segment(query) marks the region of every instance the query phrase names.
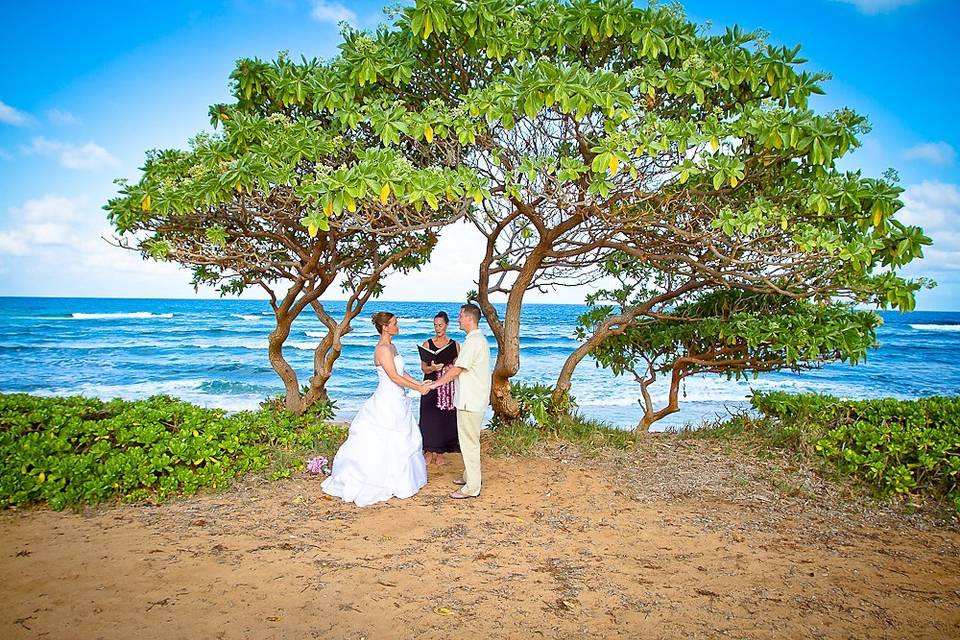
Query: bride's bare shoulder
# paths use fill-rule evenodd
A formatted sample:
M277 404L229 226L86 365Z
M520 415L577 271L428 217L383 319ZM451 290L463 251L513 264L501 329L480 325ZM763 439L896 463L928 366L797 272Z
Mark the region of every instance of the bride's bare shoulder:
M392 362L394 356L398 353L395 346L391 344L377 344L374 351L374 359L376 364L381 365L383 360L387 360Z

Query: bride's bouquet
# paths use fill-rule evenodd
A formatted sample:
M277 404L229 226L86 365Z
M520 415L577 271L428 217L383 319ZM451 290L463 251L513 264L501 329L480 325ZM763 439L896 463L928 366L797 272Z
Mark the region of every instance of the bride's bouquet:
M330 475L329 463L326 457L322 456L317 456L307 461L306 465L306 469L309 473L316 474L322 473L326 475Z

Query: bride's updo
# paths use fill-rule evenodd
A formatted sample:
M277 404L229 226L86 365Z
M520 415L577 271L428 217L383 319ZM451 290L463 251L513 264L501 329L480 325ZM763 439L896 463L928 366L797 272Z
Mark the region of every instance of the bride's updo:
M382 334L383 329L395 316L395 314L384 311L376 312L372 317L372 322L376 329L378 334Z

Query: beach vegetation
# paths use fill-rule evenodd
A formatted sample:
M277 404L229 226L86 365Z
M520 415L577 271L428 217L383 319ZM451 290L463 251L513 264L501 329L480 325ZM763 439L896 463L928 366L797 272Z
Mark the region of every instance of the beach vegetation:
M176 496L190 495L202 489L224 489L246 473L268 473L274 478L288 477L293 470L302 470L307 453L319 453L331 457L346 435L344 428L309 416L267 410L227 414L222 410L204 408L163 395L137 401L113 400L108 402L84 397L49 398L18 394L0 394L0 505L7 507L44 503L54 510L115 501L159 503Z
M604 448L626 449L636 442L633 434L600 421L589 419L576 412L576 403L574 398L567 396L563 404L558 406L553 403L551 385L513 381L513 395L520 402L521 414L517 419L505 420L495 417L490 426L493 437L493 451L501 455L522 455L528 453L538 444L562 442L576 444L582 454L592 455Z
M781 392L754 392L750 402L755 411L709 427L687 432L688 437L733 439L743 442L754 441L760 448L769 447L788 450L805 459L818 462L825 471L854 479L882 496L900 496L908 499L931 498L948 502L952 508L960 512L960 397L930 397L911 400L888 398L861 400L846 400L823 394L792 394Z

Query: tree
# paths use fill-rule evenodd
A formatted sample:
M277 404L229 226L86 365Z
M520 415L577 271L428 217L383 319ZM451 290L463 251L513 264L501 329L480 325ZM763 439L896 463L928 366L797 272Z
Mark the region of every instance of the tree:
M882 296L893 306L908 308L912 300L911 285L896 277L870 275L883 259L894 269L918 255L926 240L919 230L894 223L898 191L890 182L837 171L834 162L858 144L866 122L848 109L821 116L808 109L809 96L820 93L825 74L802 71L798 48L768 46L763 33L729 29L722 35L710 35L687 20L678 6L637 8L628 0L540 0L536 2L422 0L404 11L395 26L413 43L411 53L421 66L437 70L434 78L423 79L423 89L479 119L459 160L484 180L490 196L469 216L486 237L486 251L479 270L477 299L499 346L493 374L492 404L497 417L511 419L520 411L508 383L520 368L520 310L527 291L596 281L611 258L628 254L663 272L663 288L650 300L599 326L596 338L573 354L558 379L557 394L565 393L575 365L609 331L617 331L655 307L672 304L702 287L729 286L793 296L827 298L836 293L874 299ZM501 318L491 298L506 295L506 308ZM818 275L815 268L829 255L829 273ZM791 239L782 253L775 246L785 236Z
M919 230L894 223L898 191L890 182L837 172L834 161L856 146L866 123L846 109L821 117L808 109L808 100L827 75L802 71L798 50L769 46L763 34L733 28L713 36L686 20L679 6L635 8L630 0L421 0L392 14L393 23L370 34L346 28L340 55L329 63L240 61L234 75L235 106L215 105L211 115L229 127L209 166L211 188L200 197L176 203L180 211L203 209L253 191L265 195L280 187L293 193L308 232L322 229L345 210L379 211L378 197L393 197L401 211L434 210L438 226L454 218L474 201L467 215L486 237L485 255L479 268L477 299L498 344L491 399L497 418L516 418L520 408L510 391L510 379L519 371L520 310L527 291L598 280L610 260L629 254L662 274L656 299L628 308L622 322L610 319L570 357L557 383L561 395L577 363L605 336L659 306L674 304L701 287L729 286L793 296L885 298L893 307L910 307L912 286L881 266L896 268L917 255L926 239ZM160 208L169 202L167 183L149 182L127 193L126 209L135 216L152 195ZM261 135L281 115L296 134L278 144ZM384 165L410 168L397 184ZM777 230L790 241L784 253L776 252ZM492 302L496 295L507 296L502 318ZM185 165L174 184L194 179ZM827 274L820 277L815 266L829 256ZM763 256L757 269L746 269L745 260Z
M698 178L678 178L664 186L662 200L657 206L640 206L624 219L625 243L614 242L618 256L605 264L608 274L620 280L620 289L600 291L590 302L603 298L616 306L595 309L589 316L581 346L569 355L560 373L553 396L555 401L569 390L572 374L580 361L609 338L623 334L633 323L666 318L697 323L698 317L679 315L673 308L700 294L721 289L774 295L793 300L810 300L820 304L843 301L883 308L914 309L916 290L933 285L927 279L907 280L898 275L898 270L920 256L930 241L918 227L906 226L894 217L902 205L893 173L888 180L866 179L857 172L839 172L834 167L810 162L802 147L759 151L760 163L732 194L729 187L708 184L717 179L710 169L701 169ZM749 133L740 132L733 154L755 142ZM843 112L835 116L860 125L858 117ZM715 156L703 156L703 165L714 163Z
M379 122L390 105L344 91L337 93L338 108L325 108L316 84L322 75L349 86L351 69L337 61L324 65L311 61L297 66L282 55L272 63L241 59L232 77L237 104L211 107L212 122L224 129L220 135L200 134L191 141L191 149L151 152L136 185L120 181L121 193L106 206L123 246L141 251L146 257L177 262L193 269L193 285L217 285L223 295L240 293L251 285L266 290L277 322L268 342L268 358L285 385L286 408L299 413L326 396L325 387L341 349L341 340L370 297L380 293L385 274L418 268L427 261L439 228L462 215L478 187L468 173L439 163L450 151L450 144L408 144L403 153L392 148L398 132ZM314 373L303 395L295 372L283 356L282 348L295 318L309 306L328 330L314 352ZM334 318L319 300L338 280L348 297L342 317ZM313 84L309 101L302 86L290 78L308 76ZM356 114L342 121L343 113Z
M681 383L692 374L714 373L738 380L783 368L795 371L815 368L832 361L844 361L853 365L866 358L868 348L876 346L875 328L881 324L879 316L870 310L858 310L844 303L819 304L782 295L718 289L697 296L691 301L675 306L668 316L654 317L642 316L626 325L621 332L608 335L592 352L598 366L609 368L616 375L630 374L640 386L642 415L636 429L646 431L655 422L678 410ZM580 337L589 333L596 322L602 322L609 312L609 308L597 307L581 316ZM670 376L666 406L655 407L649 388L657 381L659 375Z

